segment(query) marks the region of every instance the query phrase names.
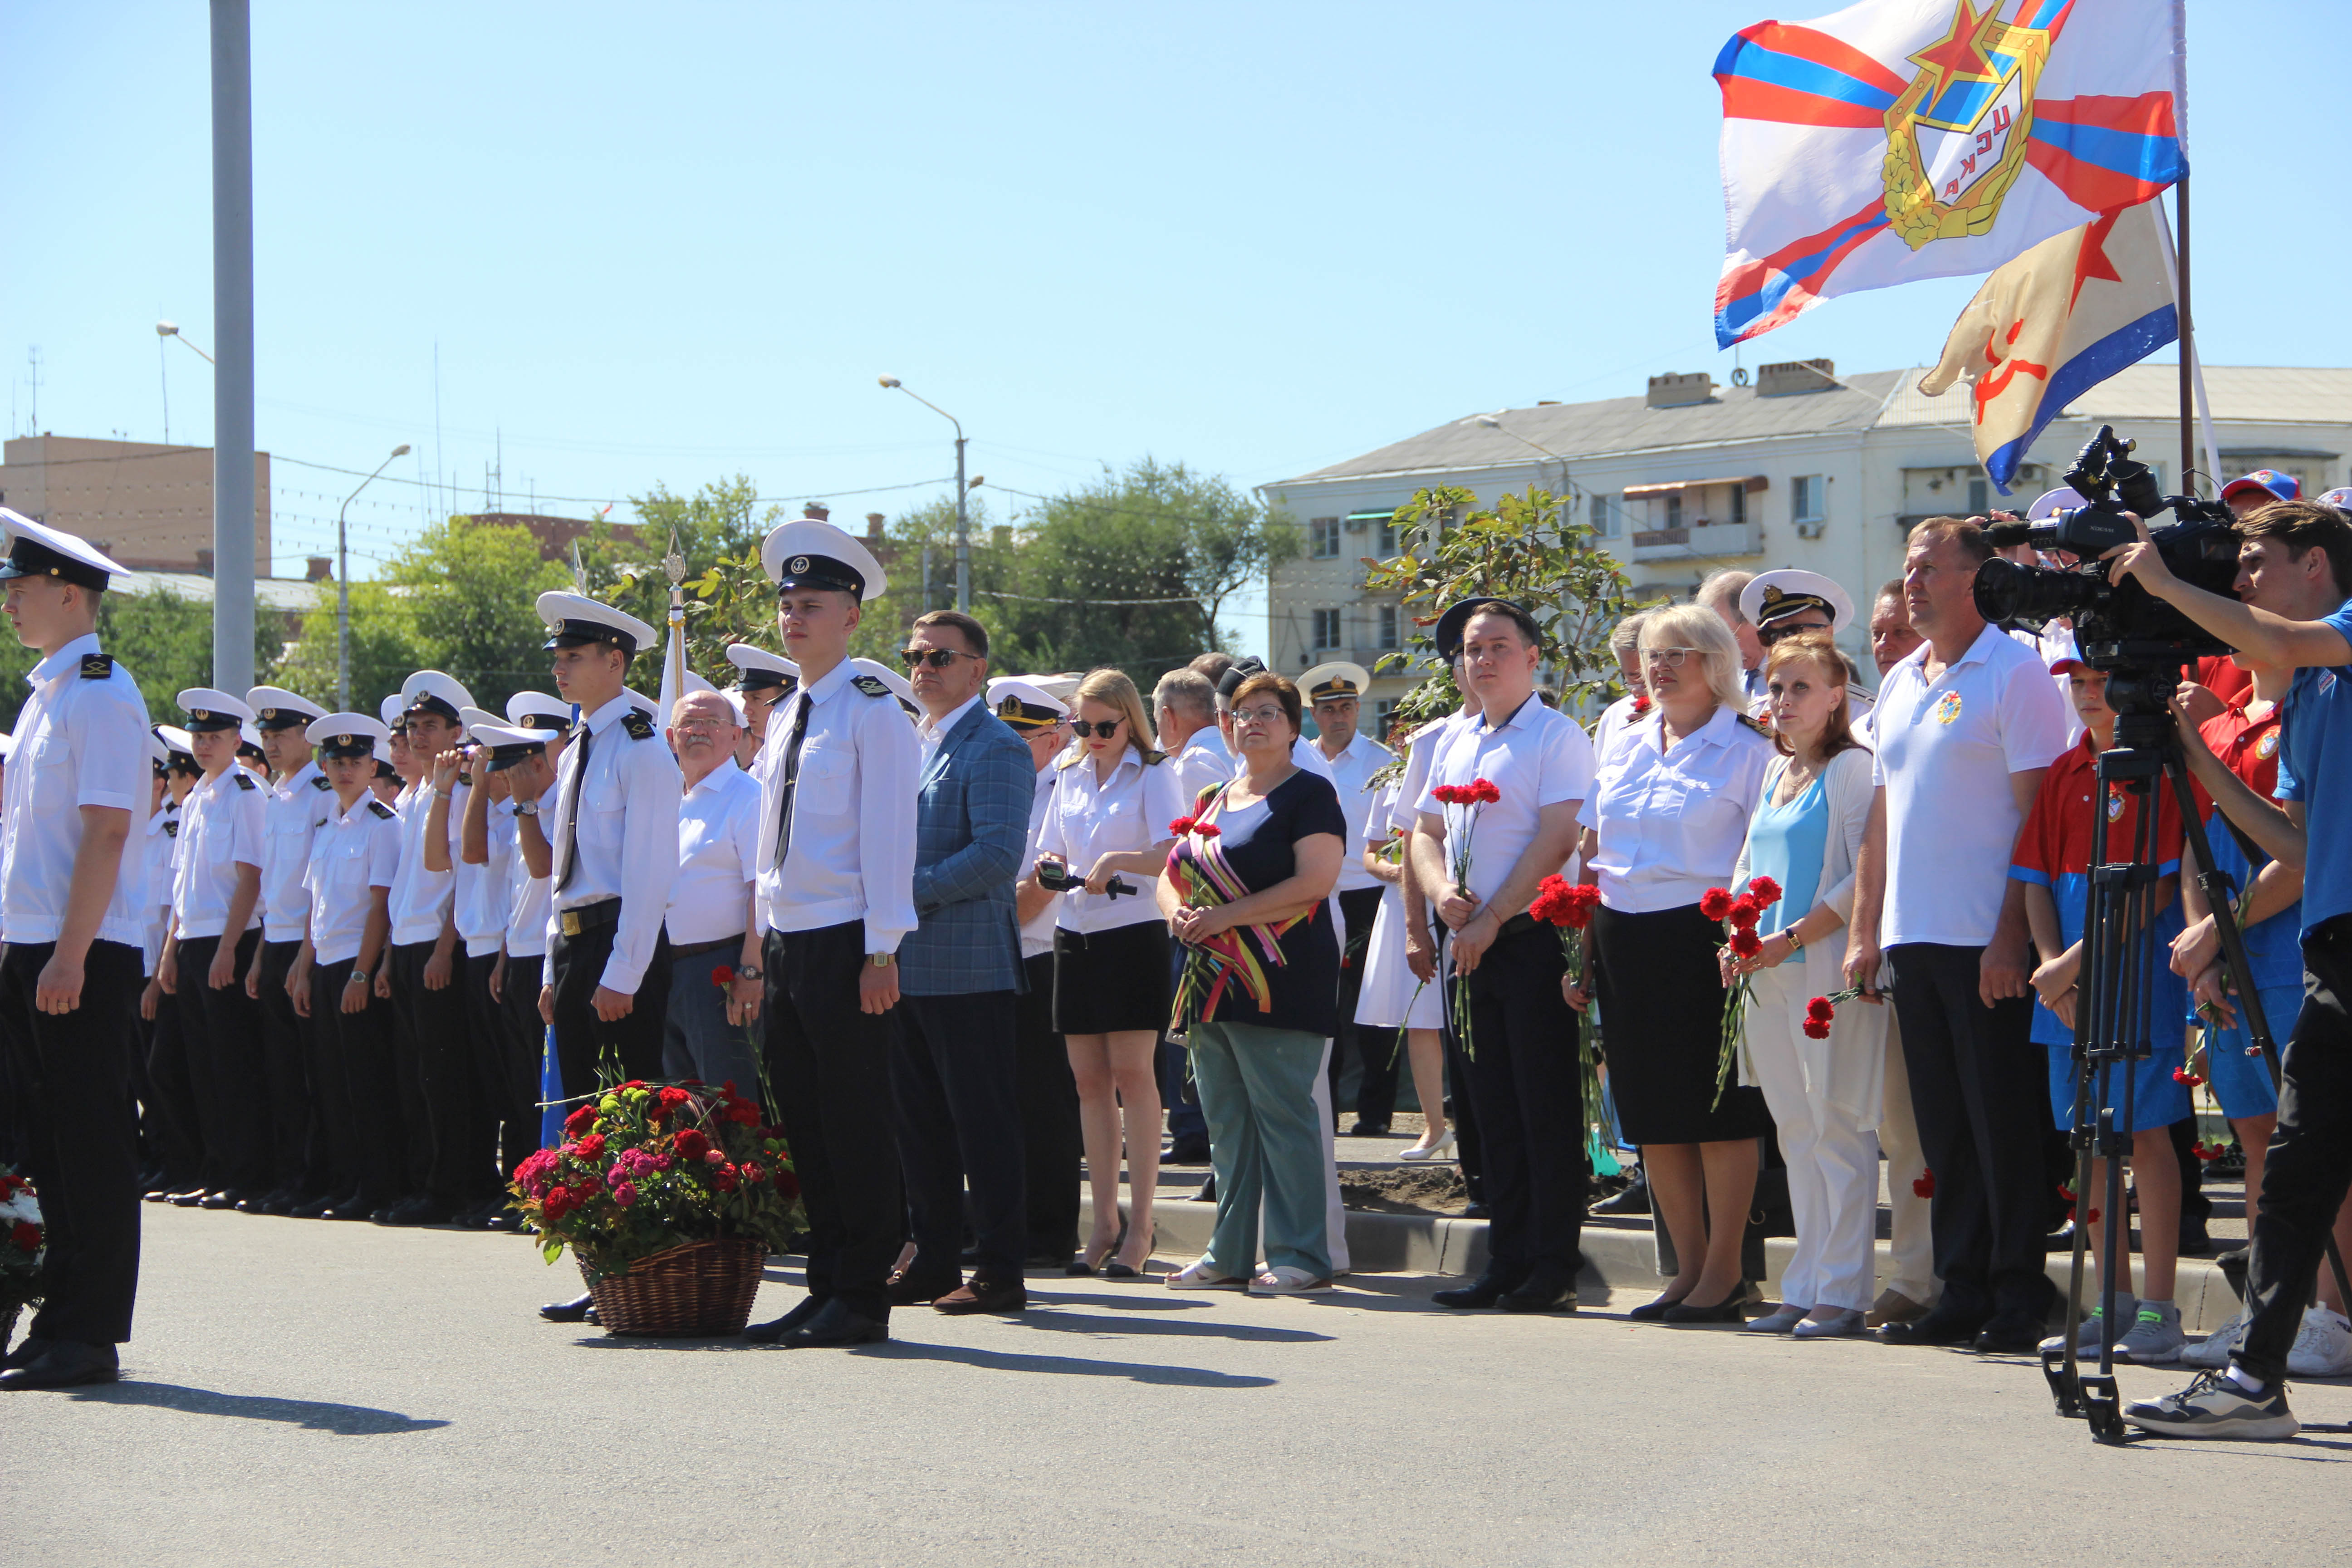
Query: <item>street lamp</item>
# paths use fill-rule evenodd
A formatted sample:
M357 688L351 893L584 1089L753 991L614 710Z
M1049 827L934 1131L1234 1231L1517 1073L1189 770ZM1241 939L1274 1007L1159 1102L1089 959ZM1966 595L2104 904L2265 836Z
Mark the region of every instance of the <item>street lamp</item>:
M411 452L410 445L403 442L346 499L339 510L337 528L338 545L337 553L338 605L337 637L338 647L338 710L350 711L349 621L350 611L345 517L350 504L394 460Z
M213 356L195 345L184 337L176 324L169 321L158 321L155 329L159 338L176 338L191 350L205 360L207 363L216 363Z
M169 321L159 321L154 327L159 339L159 372L162 385L164 445L169 446L168 403L168 366L163 340L176 338L193 352L196 353L209 363L214 363L212 357L181 335L179 326Z
M1505 426L1497 416L1484 414L1474 416L1472 422L1483 428L1497 431L1532 448L1559 465L1559 483L1566 495L1562 497L1564 503L1572 505L1575 499L1574 490L1568 473L1568 459L1563 456Z
M969 615L971 605L970 548L967 495L970 488L965 481L966 440L958 419L908 389L895 376L885 374L877 378L882 388L899 390L950 420L956 429L957 562L956 566L957 609Z

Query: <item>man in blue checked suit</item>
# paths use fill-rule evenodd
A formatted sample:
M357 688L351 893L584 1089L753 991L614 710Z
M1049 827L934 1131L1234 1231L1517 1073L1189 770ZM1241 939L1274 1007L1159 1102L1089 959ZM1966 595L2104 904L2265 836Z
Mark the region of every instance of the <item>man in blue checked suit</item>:
M986 706L988 635L979 621L958 612L939 610L915 621L905 653L915 697L923 709L913 892L919 929L902 941L892 1079L899 1121L899 1148L917 1251L888 1282L894 1306L929 1301L947 1313L1016 1312L1027 1305L1022 1270L1027 1245L1022 1129L1017 1100L1016 1001L1024 978L1014 895L1034 791L1033 761L1028 745ZM976 1267L968 1284L959 1264L968 1177L976 1241Z

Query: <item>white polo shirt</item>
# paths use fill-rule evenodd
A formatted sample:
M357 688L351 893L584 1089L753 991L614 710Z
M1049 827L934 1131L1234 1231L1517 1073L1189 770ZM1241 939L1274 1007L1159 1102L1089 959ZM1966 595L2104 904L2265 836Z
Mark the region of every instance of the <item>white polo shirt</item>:
M757 851L760 834L761 786L729 757L682 795L678 822L678 871L671 889L666 926L674 947L742 936L751 918L749 892L757 880Z
M437 941L454 900L456 854L451 854L452 869L434 872L425 866L424 845L433 801L425 785L405 790L396 809L400 826L400 861L389 900L392 945L402 946Z
M1363 868L1358 847L1371 829L1372 816L1381 802L1381 791L1367 787L1367 780L1394 759L1393 754L1359 732L1336 760L1325 759L1349 827L1342 839L1346 847L1336 892L1383 886ZM1381 813L1381 837L1386 837L1386 812ZM1319 759L1322 755L1319 744L1310 746Z
M1585 801L1592 794L1596 757L1590 739L1576 722L1531 694L1498 726L1483 718L1462 724L1433 763L1428 783L1416 804L1419 813L1445 824L1449 866L1455 852L1454 835L1467 833L1471 854L1468 888L1481 901L1494 897L1534 839L1542 806ZM1465 785L1483 777L1500 791L1497 801L1474 807L1444 805L1433 794L1438 785ZM1520 911L1498 911L1507 918Z
M1143 850L1171 839L1167 824L1192 812L1192 803L1181 797L1176 772L1166 761L1146 767L1132 745L1126 745L1108 782L1097 784L1095 760L1083 753L1069 767L1049 767L1055 782L1037 844L1038 852L1056 854L1066 863L1074 879L1082 879L1104 854ZM1092 933L1163 919L1150 889L1152 873L1120 873L1120 879L1138 889L1135 897L1075 891L1057 899L1056 926L1078 933Z
M2037 653L1988 625L1965 654L1930 683L1923 667L1933 647L1925 643L1890 671L1883 683L1872 728L1877 742L1873 782L1885 790L1888 858L1882 946L1917 942L1981 948L1996 932L2021 817L2009 775L2046 767L2067 748L2063 707Z
M1606 907L1622 913L1646 913L1694 905L1710 888L1727 887L1775 751L1770 742L1744 716L1720 704L1706 724L1667 747L1663 713L1654 705L1639 722L1627 727L1579 820L1598 833L1598 848L1591 863Z

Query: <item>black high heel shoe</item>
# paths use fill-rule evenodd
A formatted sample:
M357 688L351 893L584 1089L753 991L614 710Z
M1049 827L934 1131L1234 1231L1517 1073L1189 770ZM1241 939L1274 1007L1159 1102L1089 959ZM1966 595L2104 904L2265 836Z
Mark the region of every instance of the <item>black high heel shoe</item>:
M1124 1239L1124 1229L1097 1254L1091 1246L1083 1248L1079 1258L1066 1265L1066 1276L1075 1278L1091 1277L1099 1272L1108 1272L1108 1263Z
M1644 1305L1632 1309L1627 1315L1631 1321L1654 1321L1664 1320L1669 1312L1681 1305L1685 1298L1671 1298L1662 1295Z
M1694 1305L1687 1301L1670 1306L1664 1311L1662 1321L1670 1324L1738 1323L1743 1321L1748 1292L1747 1283L1743 1280L1721 1301L1709 1305Z
M1149 1264L1151 1245L1156 1242L1156 1223L1145 1250L1143 1266L1131 1266L1113 1256L1100 1266L1100 1274L1104 1279L1127 1280L1143 1278L1144 1267Z

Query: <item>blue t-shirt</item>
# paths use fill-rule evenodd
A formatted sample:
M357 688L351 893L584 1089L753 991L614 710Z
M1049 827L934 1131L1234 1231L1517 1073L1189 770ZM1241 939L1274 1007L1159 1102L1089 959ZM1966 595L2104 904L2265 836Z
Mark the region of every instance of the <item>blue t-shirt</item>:
M1783 898L1764 911L1759 924L1759 935L1773 935L1801 919L1815 904L1824 862L1829 823L1824 774L1817 774L1793 801L1785 805L1773 805L1769 795L1759 802L1750 828L1748 853L1749 877L1769 876L1781 886Z
M2314 797L2327 787L2326 780L2352 781L2352 666L2327 668L2307 668L2298 670L2284 706L2284 738L2279 753L2277 798L2304 805L2306 838L2305 871L2302 903L2304 936L2335 916L2352 912L2352 810L2314 808ZM2352 602L2327 616L2323 622L2352 641Z

